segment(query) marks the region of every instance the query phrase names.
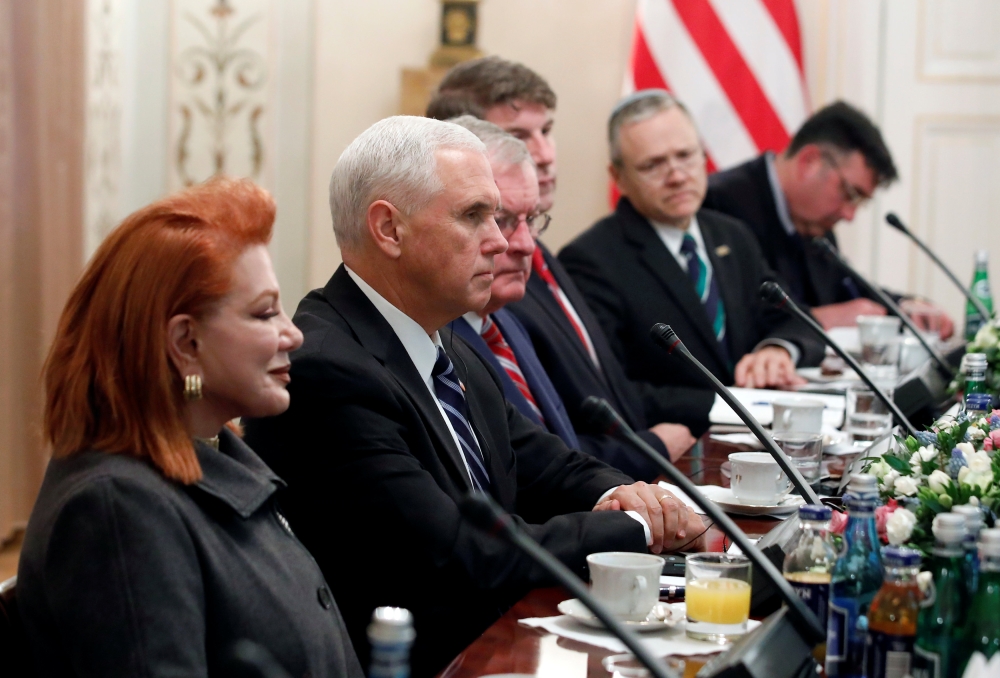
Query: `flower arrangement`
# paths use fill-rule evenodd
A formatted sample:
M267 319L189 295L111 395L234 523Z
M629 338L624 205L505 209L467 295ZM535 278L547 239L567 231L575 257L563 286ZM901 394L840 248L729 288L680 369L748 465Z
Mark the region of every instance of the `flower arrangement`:
M981 507L988 524L992 525L996 513L1000 511L1000 408L986 416L970 419L963 417L941 419L928 430L900 441L880 459L871 461L864 470L877 478L880 494L885 503L876 512L876 525L883 542L898 545L905 544L928 553L935 543L931 528L933 518L939 513L948 511L954 506L969 504Z

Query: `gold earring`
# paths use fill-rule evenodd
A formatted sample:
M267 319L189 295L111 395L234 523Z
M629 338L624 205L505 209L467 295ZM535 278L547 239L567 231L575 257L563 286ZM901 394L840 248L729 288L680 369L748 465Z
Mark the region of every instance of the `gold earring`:
M203 397L203 381L200 375L196 374L185 375L184 382L184 396L186 400L191 401L198 400Z

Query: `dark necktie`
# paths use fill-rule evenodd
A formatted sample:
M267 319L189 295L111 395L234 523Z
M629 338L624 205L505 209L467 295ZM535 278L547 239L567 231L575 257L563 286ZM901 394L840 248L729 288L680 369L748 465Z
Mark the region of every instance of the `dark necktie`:
M468 408L462 387L450 359L443 348L439 346L436 361L432 371L433 383L436 395L458 438L463 456L470 471L473 484L476 490L486 492L490 486L489 476L486 470L484 459L476 437L469 422Z
M701 302L718 341L728 363L729 359L725 340L726 330L726 315L716 279L712 272L698 254L696 241L689 233L685 233L680 250L688 263L688 274L696 294Z

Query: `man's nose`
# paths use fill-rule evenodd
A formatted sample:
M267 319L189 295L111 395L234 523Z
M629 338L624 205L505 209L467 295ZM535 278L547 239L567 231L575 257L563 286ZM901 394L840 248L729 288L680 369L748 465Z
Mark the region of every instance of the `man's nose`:
M555 155L554 144L550 138L540 133L533 135L531 146L529 149L532 158L538 166L544 166L553 163L555 159Z

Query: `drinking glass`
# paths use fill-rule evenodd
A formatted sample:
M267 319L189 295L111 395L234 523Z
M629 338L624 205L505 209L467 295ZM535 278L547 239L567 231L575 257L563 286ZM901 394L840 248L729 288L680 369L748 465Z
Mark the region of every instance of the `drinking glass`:
M863 383L849 385L847 392L845 429L853 442L870 442L875 440L890 431L892 427L892 414L886 404L882 402L876 393ZM893 397L893 389L882 387L889 399Z
M805 479L810 483L814 482L820 478L823 446L823 435L818 433L789 431L772 434L775 442L789 458Z
M687 613L686 634L691 638L724 644L747 632L751 595L751 563L746 556L721 553L699 553L686 556L686 609Z

